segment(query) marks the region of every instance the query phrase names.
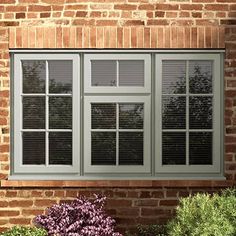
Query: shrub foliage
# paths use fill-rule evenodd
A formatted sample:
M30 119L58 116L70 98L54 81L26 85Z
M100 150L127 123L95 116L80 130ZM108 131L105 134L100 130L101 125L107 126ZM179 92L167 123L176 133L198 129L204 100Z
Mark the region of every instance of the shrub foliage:
M115 220L105 214L104 209L105 197L96 196L95 201L90 201L84 197L77 198L73 202L69 203L63 203L54 205L47 209L47 215L40 215L35 218L34 221L35 224L46 229L49 235L72 236L123 236L119 233L114 231Z
M14 227L8 231L4 232L5 233L0 234L0 236L45 236L47 235L47 231L45 229L33 227L17 226Z
M211 195L207 194L198 194L194 196L181 199L180 204L177 208L176 217L168 223L168 235L173 236L236 236L236 189L227 189L229 190L223 191L222 195L216 194Z
M136 229L137 232L134 234L131 233L127 231L125 236L167 236L166 233L166 227L163 225L158 225L152 224L154 225L138 225Z

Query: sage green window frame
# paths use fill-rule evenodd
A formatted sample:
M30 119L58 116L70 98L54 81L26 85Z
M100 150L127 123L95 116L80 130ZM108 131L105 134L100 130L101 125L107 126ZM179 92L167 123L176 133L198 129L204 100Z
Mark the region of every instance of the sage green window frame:
M224 85L223 80L224 50L121 50L21 50L10 50L11 54L11 137L11 174L9 179L46 179L50 180L57 179L94 179L172 179L224 179L224 104ZM124 98L129 96L138 97L142 97L149 96L148 102L150 105L150 123L149 162L149 166L146 170L126 172L121 170L111 173L104 170L90 170L88 165L86 164L88 155L84 138L85 132L85 118L86 109L85 105L89 103L90 95L102 98L102 92L87 90L84 80L87 68L85 68L84 63L86 56L91 57L91 54L98 54L102 58L104 54L117 55L122 54L128 57L135 54L135 58L141 57L146 53L150 58L150 71L148 72L150 76L149 92L146 90L144 94L136 93L134 89L128 96L128 91L121 96ZM160 62L163 58L172 59L202 60L206 60L208 57L214 61L214 81L217 85L217 90L214 89L214 95L217 99L214 102L214 107L218 118L213 122L214 128L217 127L217 141L214 141L214 147L217 147L213 155L214 161L212 166L201 166L197 165L191 168L184 166L175 165L170 167L161 164L161 94L161 66ZM73 60L73 113L73 135L76 131L76 138L73 137L73 166L68 168L55 166L55 167L24 166L20 165L22 158L20 155L19 140L20 127L17 120L21 115L19 102L21 97L20 90L20 66L19 62L24 59L29 60L61 60L69 59ZM113 90L109 95L113 96ZM122 95L120 90L118 96ZM105 94L110 92L108 90Z
M156 159L155 172L158 173L172 173L176 174L181 173L193 175L194 173L199 174L220 174L222 170L222 158L223 160L222 151L223 150L222 143L223 136L222 127L222 96L223 98L222 89L223 85L221 60L221 55L217 54L182 54L177 53L173 54L157 54L155 63L156 63L155 69L156 92L155 98L156 106L155 114L156 128L155 142L156 148L155 152L157 157ZM204 61L208 60L213 62L213 89L212 93L213 97L213 119L212 123L213 125L212 129L213 137L213 152L212 156L213 160L213 165L192 165L188 164L189 158L189 151L188 147L189 141L189 133L190 129L187 127L185 130L187 135L186 142L186 155L187 161L186 165L163 165L162 162L162 94L162 61L166 61L171 60L184 60L188 61L195 60L199 61L203 60ZM188 63L187 63L186 74L187 72L186 81L186 96L189 100L188 83ZM189 111L188 102L186 102L186 121L188 125L189 121L188 112ZM181 130L173 130L173 132L178 132ZM197 130L200 132L204 131L204 129Z
M118 173L151 173L151 155L150 151L151 147L151 124L150 126L151 119L150 112L151 102L150 95L144 96L106 96L85 96L84 101L84 105L86 109L84 111L84 172L87 173L111 173L109 174ZM144 106L144 113L143 130L142 128L143 136L143 165L101 165L95 166L97 165L91 165L91 118L91 106L92 102L93 104L100 103L106 103L104 104L115 103L129 104L142 103ZM111 130L116 133L120 131L117 126L119 122L117 120L116 125L116 129ZM118 147L119 149L118 140L116 136L116 147L118 151ZM125 132L130 132L128 128ZM138 132L139 130L135 131ZM118 114L117 117L118 120ZM115 157L118 158L118 156Z
M78 173L80 168L79 156L80 152L80 146L76 144L80 141L79 123L80 119L80 105L79 98L80 90L79 75L80 73L78 65L80 64L80 59L79 55L74 54L15 54L13 59L14 61L14 82L13 86L14 94L13 100L14 104L14 109L13 128L14 126L13 141L14 149L13 154L14 158L13 173L16 174L43 174L66 173ZM24 130L22 126L23 120L22 116L23 112L22 106L23 88L22 84L23 78L22 68L21 63L22 60L42 60L46 61L46 89L45 87L46 93L42 95L46 97L45 119L47 120L49 116L49 111L48 102L50 95L48 92L49 90L48 82L49 78L48 67L48 61L53 60L61 61L66 60L72 61L73 68L72 77L72 132L72 165L49 165L48 148L47 137L45 141L46 151L45 155L46 165L23 165L22 142L22 133ZM31 131L38 132L43 131L47 135L50 130L47 126L42 130L36 129ZM60 132L67 131L67 130L60 129ZM37 93L36 96L42 96ZM56 94L57 96L61 96L61 94Z

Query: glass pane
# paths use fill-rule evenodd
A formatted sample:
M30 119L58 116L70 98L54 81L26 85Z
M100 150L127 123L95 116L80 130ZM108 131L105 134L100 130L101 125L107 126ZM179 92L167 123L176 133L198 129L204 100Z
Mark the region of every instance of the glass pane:
M114 132L92 132L91 136L92 136L91 144L92 148L91 153L91 158L92 156L91 163L93 165L116 165L116 133Z
M162 164L165 165L179 165L186 164L186 133L184 132L163 132L162 137Z
M119 128L122 129L143 129L144 110L144 105L142 104L119 104Z
M49 164L54 165L72 165L72 132L50 132L49 135Z
M91 60L91 80L92 86L116 86L117 84L117 62L113 60Z
M72 82L73 72L72 65L72 61L66 60L63 61L59 60L57 61L48 61L49 71L49 92L52 93L72 93Z
M186 93L186 61L181 61L177 60L175 61L163 61L162 66L162 93L165 94L181 94Z
M45 97L23 97L23 129L44 129L45 127Z
M212 97L190 97L189 104L189 125L190 129L211 129L212 127Z
M44 61L30 60L32 61L22 61L23 82L23 93L45 93L45 89L46 69L46 62Z
M143 133L141 132L119 132L119 165L143 165Z
M212 165L212 133L210 132L190 132L189 137L189 157L190 165Z
M144 61L142 60L121 60L123 61L119 61L119 86L130 86L143 87L144 85Z
M179 97L163 96L162 99L162 128L165 129L185 129L186 127L186 98L184 97Z
M201 94L212 93L212 61L190 61L189 64L189 87L190 93L199 93Z
M112 103L101 104L99 103L93 103L95 104L91 104L92 125L92 129L115 129L116 127L116 104Z
M71 129L72 127L72 98L70 97L50 97L49 100L49 128L52 129Z
M45 133L43 132L23 132L22 136L23 148L23 165L45 165Z

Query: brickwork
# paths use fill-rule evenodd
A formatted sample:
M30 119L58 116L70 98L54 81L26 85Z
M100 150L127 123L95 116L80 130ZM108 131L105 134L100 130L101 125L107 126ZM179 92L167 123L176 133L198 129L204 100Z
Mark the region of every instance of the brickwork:
M218 191L220 187L225 187L228 180L236 182L236 34L236 0L113 0L0 0L0 136L0 177L1 181L0 196L0 231L15 224L29 224L34 216L43 212L47 206L59 201L70 200L78 194L91 196L95 192L104 193L109 197L107 208L109 213L116 217L120 229L140 223L155 223L163 222L174 213L174 208L177 203L178 197L199 191ZM113 182L105 182L97 187L95 182L91 185L84 183L78 188L74 182L67 182L64 188L60 187L62 183L45 183L46 188L32 183L20 182L11 183L6 180L9 174L10 158L9 148L10 142L10 109L9 105L10 85L10 71L9 48L16 48L166 48L226 48L225 64L225 170L226 182L218 183L199 182L196 186L193 181L187 181L179 182L178 188L165 182L155 185L139 181L140 186L121 181L112 188Z
M194 188L190 187L184 188L183 187L175 188L158 187L154 188L109 188L103 187L105 188L59 188L55 189L47 188L40 189L36 188L7 189L4 188L0 190L0 194L1 198L0 203L0 230L5 230L15 224L30 225L35 215L46 213L45 212L46 207L56 203L68 202L81 195L91 198L93 198L95 194L103 194L107 196L106 208L106 212L115 218L117 223L117 228L121 233L128 229L132 231L135 225L140 224L161 224L166 222L175 213L175 207L178 202L179 197L183 197L200 192L207 192L211 193L219 190L219 188L214 188L210 187L206 188Z

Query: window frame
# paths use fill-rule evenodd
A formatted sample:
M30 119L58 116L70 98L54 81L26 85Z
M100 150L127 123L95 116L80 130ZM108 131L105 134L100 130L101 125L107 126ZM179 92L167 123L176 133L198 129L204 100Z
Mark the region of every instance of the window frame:
M128 50L44 50L18 50L10 49L11 57L11 76L13 80L11 78L11 138L10 145L11 149L10 153L11 159L11 171L9 179L45 179L49 180L60 179L82 180L91 179L124 179L128 178L133 179L217 179L224 179L224 121L224 61L223 50L180 50L165 50L136 50L132 49ZM86 91L84 81L86 69L83 65L85 60L85 55L98 54L118 55L122 54L127 55L132 55L136 54L138 57L144 54L150 55L150 75L151 79L149 92L144 92L147 96L150 92L151 102L150 114L151 118L150 125L152 127L150 134L150 153L151 173L103 173L84 173L84 164L85 156L84 151L85 141L83 140L84 130L83 124L85 107L83 101L86 100L86 95L90 95L94 92L90 90ZM217 153L219 157L217 170L210 172L208 168L205 172L199 171L188 171L184 172L169 170L162 170L158 169L157 159L159 155L156 146L160 137L158 137L157 130L158 123L154 119L157 112L156 107L158 91L156 89L157 83L156 79L157 67L155 69L157 57L164 54L169 55L189 55L191 60L193 55L202 55L206 61L205 56L211 54L214 56L218 56L220 61L219 65L220 88L219 95L220 107L220 153ZM63 57L71 57L78 61L75 73L73 73L73 80L75 74L78 79L77 84L76 97L73 89L73 101L75 95L77 103L76 112L79 129L75 146L73 137L73 146L80 150L76 152L73 151L74 165L71 170L65 170L64 165L61 173L56 167L49 170L41 169L36 171L32 169L27 165L26 169L19 165L19 150L17 153L15 146L18 145L15 133L15 118L16 116L15 107L17 103L16 88L19 87L16 82L20 78L16 75L17 69L16 62L20 56L33 60L39 59L50 58L57 59ZM131 96L143 96L136 92L132 92ZM112 96L112 90L106 92ZM98 95L96 90L93 95ZM73 106L74 109L74 101Z
M79 81L80 75L80 69L78 66L80 63L80 59L79 55L73 54L14 54L14 72L13 76L14 80L14 86L12 91L14 91L13 102L13 107L14 111L12 115L12 122L11 127L13 127L14 132L12 132L13 135L11 145L14 145L12 153L13 155L13 174L29 174L38 173L42 174L67 173L78 173L80 169L80 164L78 156L80 156L80 146L76 144L76 140L80 142L79 124L80 124L80 104L79 100L80 96L80 85ZM48 69L48 60L71 60L73 64L72 95L72 161L72 165L52 165L48 166L44 165L22 165L23 161L22 146L22 140L21 135L23 128L22 126L23 120L22 104L21 100L23 96L23 88L22 83L23 79L21 61L23 60L45 60L46 62L45 99L46 98L45 104L48 103L48 99L49 95L47 82L49 78ZM49 114L48 113L47 108L45 108L45 119L47 119ZM44 128L45 135L51 129ZM46 156L45 158L46 162L48 161ZM46 142L46 136L45 141L45 145L47 145Z
M87 107L84 111L84 171L86 173L119 173L119 174L126 173L151 173L151 155L150 151L151 147L150 145L151 131L150 121L151 121L150 113L151 101L150 96L106 96L86 96L84 99L84 107ZM91 103L120 103L124 104L135 103L144 103L144 107L143 140L143 166L137 165L123 165L119 166L119 165L114 166L110 165L105 165L93 166L90 164L91 156L91 118L90 120L91 114ZM118 144L116 142L116 148L118 148ZM115 130L118 132L118 129Z
M151 89L151 79L150 81L151 73L151 55L144 52L144 53L139 54L133 53L128 54L120 53L109 54L105 53L98 53L94 54L86 53L84 55L84 93L150 93ZM134 86L120 86L122 87L116 86L92 86L91 83L91 60L118 60L116 61L123 60L144 60L144 87ZM117 75L118 76L119 72Z
M155 149L156 156L158 156L155 167L156 173L199 173L197 174L206 173L220 173L221 169L222 159L221 161L222 152L221 137L223 136L222 129L218 127L222 127L222 111L221 107L222 101L221 99L222 95L221 88L222 84L221 79L221 56L218 54L196 54L177 54L179 53L172 54L168 54L164 53L162 54L156 54L155 69L156 85L155 87L156 91L155 95L156 107L155 113L156 127L155 144L157 148ZM212 151L213 164L211 165L162 165L162 99L162 60L184 60L188 61L195 60L212 60L213 62L213 103L213 118L212 122L213 126L212 128L213 138L213 153ZM189 92L186 91L186 96L189 97ZM188 126L186 129L186 135L189 129ZM187 67L186 72L189 69ZM187 72L187 78L189 73ZM186 114L189 112L186 110ZM188 143L186 143L187 148Z

